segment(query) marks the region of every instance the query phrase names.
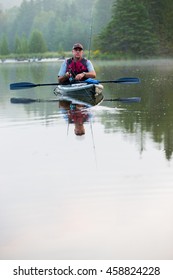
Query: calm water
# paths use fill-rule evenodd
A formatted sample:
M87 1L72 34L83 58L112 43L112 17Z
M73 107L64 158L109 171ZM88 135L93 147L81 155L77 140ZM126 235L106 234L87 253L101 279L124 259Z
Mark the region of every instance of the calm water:
M49 83L56 82L56 78L61 62L39 63L0 64L0 129L1 135L0 144L0 259L173 259L173 112L173 61L169 60L157 61L111 62L94 62L97 72L97 78L101 80L109 80L121 77L141 77L141 84L134 85L104 84L104 93L106 98L128 97L137 96L142 98L141 102L128 104L115 102L104 102L99 106L91 108L88 112L89 118L85 125L85 135L80 137L74 134L74 123L68 125L65 114L57 103L10 104L10 97L26 97L48 99L55 98L52 87L39 87L27 90L9 91L9 83L25 81L36 83Z

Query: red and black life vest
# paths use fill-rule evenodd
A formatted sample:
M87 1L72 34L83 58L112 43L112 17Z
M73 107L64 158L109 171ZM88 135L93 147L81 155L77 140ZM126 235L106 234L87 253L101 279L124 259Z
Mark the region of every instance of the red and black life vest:
M67 60L67 72L70 72L74 78L77 74L79 74L83 72L88 72L87 65L87 60L84 58L82 58L82 59L78 61L74 61L74 59L72 58L68 59Z

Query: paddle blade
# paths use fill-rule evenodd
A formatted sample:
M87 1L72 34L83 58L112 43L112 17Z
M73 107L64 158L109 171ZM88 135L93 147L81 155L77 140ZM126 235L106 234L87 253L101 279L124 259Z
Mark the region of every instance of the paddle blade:
M121 78L113 82L118 83L122 83L129 84L140 83L140 79L138 78L128 77L124 77L126 78Z
M138 103L142 100L141 99L140 97L131 97L127 98L122 98L108 99L104 99L104 101L118 101L126 103L134 103L132 102L137 103Z
M141 99L140 97L132 97L130 98L120 98L119 102L120 101L126 103L138 103L142 100Z
M28 88L32 88L37 86L38 85L28 82L19 82L21 83L16 83L10 84L10 90L18 90Z
M10 102L14 104L28 104L36 102L42 103L41 102L43 103L44 102L59 102L59 100L57 99L47 99L49 100L44 99L40 99L26 98L20 98L14 97L10 99Z
M11 103L16 104L27 104L35 102L39 102L38 101L37 99L25 98L11 98L10 101Z

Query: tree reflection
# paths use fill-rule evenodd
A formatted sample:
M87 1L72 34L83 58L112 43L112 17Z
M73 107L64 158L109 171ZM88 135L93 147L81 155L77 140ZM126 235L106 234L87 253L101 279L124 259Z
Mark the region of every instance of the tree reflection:
M134 103L128 104L117 102L111 103L105 102L101 104L110 107L116 107L120 112L114 113L99 109L99 121L103 125L105 133L115 133L118 131L122 131L124 135L130 134L134 135L140 145L140 154L144 150L147 136L161 149L164 151L166 159L170 160L173 154L173 93L172 95L173 60L162 60L146 61L132 61L116 62L112 61L107 64L104 62L94 62L96 68L98 79L102 80L113 80L122 77L139 77L141 80L141 84L137 85L109 84L105 84L104 89L104 94L105 98L126 97L140 96L142 98L140 103ZM44 87L38 87L34 89L15 92L9 92L9 84L14 82L25 81L29 81L37 83L51 82L55 82L58 70L60 66L54 63L39 63L13 64L9 65L2 63L0 67L1 99L1 106L6 103L9 104L9 96L19 96L26 97L47 99L51 98L52 89ZM64 111L67 119L71 117L68 123L73 123L76 127L76 132L79 126L82 134L85 134L84 124L88 121L85 108L77 108L72 110L72 106L69 103L64 106ZM49 121L50 116L57 113L57 106L50 103L39 103L32 105L23 105L25 110L29 116L31 112L44 118L46 125ZM80 114L84 117L83 124L77 121ZM10 104L8 110L6 110L7 118L10 116L11 112ZM16 111L16 117L20 117L20 111ZM62 102L60 107L63 107Z

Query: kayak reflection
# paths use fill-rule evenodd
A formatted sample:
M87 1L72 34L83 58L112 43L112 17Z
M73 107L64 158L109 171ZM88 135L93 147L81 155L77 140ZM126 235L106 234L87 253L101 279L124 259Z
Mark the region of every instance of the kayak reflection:
M64 115L68 123L68 125L70 124L74 124L74 132L77 136L81 136L85 134L85 130L84 123L88 122L90 118L90 114L86 105L80 104L75 104L70 101L68 101L62 100L64 101L59 101L59 106L62 110L62 112Z

